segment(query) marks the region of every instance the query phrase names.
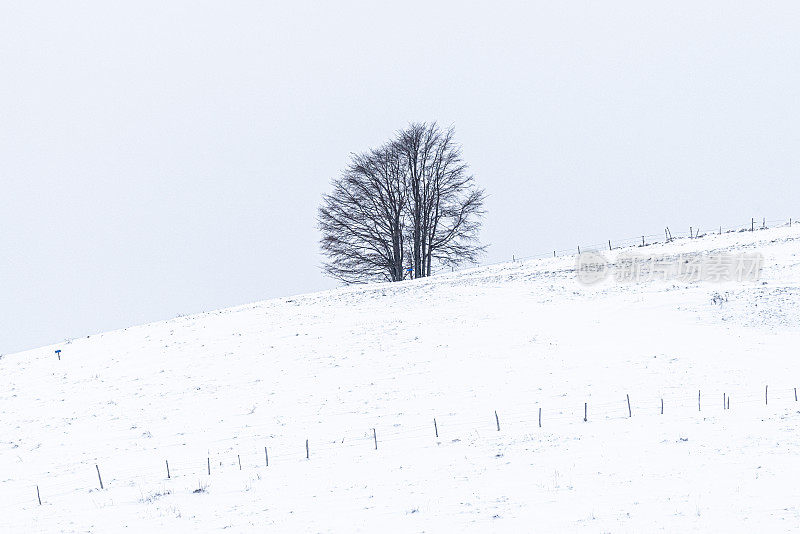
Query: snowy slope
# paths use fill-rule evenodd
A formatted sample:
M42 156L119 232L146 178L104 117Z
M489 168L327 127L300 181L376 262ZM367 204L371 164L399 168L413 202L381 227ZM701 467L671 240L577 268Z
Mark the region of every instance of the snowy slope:
M655 281L622 284L609 280L591 288L575 282L575 257L511 263L396 284L377 284L274 300L112 332L0 358L0 532L387 531L418 532L467 531L746 531L800 529L800 407L793 392L800 382L800 230L796 227L725 234L640 248L647 255L695 251L760 252L765 260L761 281L738 283ZM723 395L730 398L730 410L723 410ZM716 293L728 300L711 302Z

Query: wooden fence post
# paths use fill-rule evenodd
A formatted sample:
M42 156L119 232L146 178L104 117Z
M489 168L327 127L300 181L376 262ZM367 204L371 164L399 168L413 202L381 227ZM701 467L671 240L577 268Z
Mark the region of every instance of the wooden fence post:
M240 455L238 454L237 453L237 458L238 462L239 470L242 470Z
M435 437L438 438L438 428L436 420L436 418L433 419L435 431Z
M170 473L169 467L168 460L165 460L166 464L167 478L169 479L171 478Z
M96 463L96 468L101 489L105 489L104 488L98 465Z
M494 413L495 414L497 429L497 431L501 431L500 430L499 418L496 409Z
M542 425L541 418L542 413L542 409L540 406L539 408L539 417L538 419L539 427L540 429Z
M269 465L268 456L268 451L266 445L264 448L265 453L265 457L266 467L270 466Z
M588 418L588 403L585 402L585 409L584 418L584 422L587 422Z
M207 464L208 474L210 477L210 457L207 457Z
M310 454L309 449L308 439L307 438L305 443L306 449L306 458L308 459L310 458Z
M630 402L629 396L630 395L626 394L627 403L629 414L629 418L632 417Z
M698 411L701 411L701 393L699 389L698 392Z
M661 398L661 412L662 416L664 412L664 405L663 398Z
M42 503L41 500L39 489L38 485L36 485L37 497L39 505L41 506Z
M376 433L376 429L374 427L373 429L373 433L374 445L376 451L378 449Z

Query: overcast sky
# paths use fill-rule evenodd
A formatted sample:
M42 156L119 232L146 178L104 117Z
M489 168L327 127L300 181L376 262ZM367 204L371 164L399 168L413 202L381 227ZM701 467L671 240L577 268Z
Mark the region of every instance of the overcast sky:
M467 162L489 196L483 238L491 244L486 262L595 242L698 226L743 224L752 217L800 218L800 2L781 2L419 2L115 2L1 2L0 15L0 353L8 353L102 331L274 297L336 287L321 275L315 212L321 195L352 153L379 144L412 120L454 125Z

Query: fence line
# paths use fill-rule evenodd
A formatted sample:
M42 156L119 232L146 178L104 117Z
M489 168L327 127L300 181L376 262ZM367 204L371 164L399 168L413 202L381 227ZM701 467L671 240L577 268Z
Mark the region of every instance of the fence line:
M566 249L559 249L526 256L520 256L512 255L511 259L487 263L479 263L452 269L440 268L434 271L433 275L464 271L465 270L530 260L551 258L577 255L583 252L598 252L628 248L649 246L657 244L665 244L681 239L696 239L708 236L761 230L773 228L797 226L798 219L791 218L776 220L771 220L751 218L748 223L713 227L708 229L690 226L688 231L682 230L674 232L666 226L664 234L645 234L633 237L620 239L611 239L602 243L588 244L578 244L574 247Z
M359 450L363 453L381 454L388 444L398 444L408 441L430 440L427 446L444 444L454 439L460 440L473 435L483 438L500 435L531 437L538 434L553 435L553 429L578 428L600 423L655 417L670 422L681 421L701 422L712 418L714 422L725 414L759 406L774 415L777 404L784 414L788 406L793 406L791 412L796 412L795 387L771 388L768 399L766 389L744 392L735 389L704 394L701 406L697 406L695 393L680 395L648 395L631 397L624 393L619 394L617 400L594 401L558 396L563 401L571 400L568 405L555 406L540 401L510 410L487 409L480 415L466 418L453 415L440 415L426 423L420 421L413 426L399 428L393 425L384 430L373 422L361 429L349 428L335 437L308 440L308 450L299 439L295 451L274 451L267 436L252 437L223 449L209 450L205 456L190 459L151 454L145 462L142 451L138 451L138 460L109 455L101 459L86 460L71 464L72 472L65 475L30 477L17 482L21 492L29 486L31 495L3 502L0 509L27 508L37 504L40 498L44 506L66 496L78 493L100 491L136 482L173 480L187 477L212 478L219 471L266 469L289 462L326 461L338 452L345 450ZM127 467L114 469L104 468L103 463L113 465L121 463ZM265 463L264 444L269 450L269 468ZM542 426L538 424L539 408L543 409ZM588 402L587 419L584 423L584 402ZM227 438L209 442L234 441L241 438ZM164 463L169 462L169 479ZM660 400L666 407L662 416ZM100 482L99 477L101 470L105 478ZM726 407L726 398L733 403Z

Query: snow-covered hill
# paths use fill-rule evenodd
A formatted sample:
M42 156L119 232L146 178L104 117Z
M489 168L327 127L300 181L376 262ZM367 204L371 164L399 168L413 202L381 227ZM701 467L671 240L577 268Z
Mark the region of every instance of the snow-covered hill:
M760 252L765 260L758 282L688 282L676 279L582 285L576 281L575 256L511 263L396 284L376 284L280 299L116 331L0 358L0 532L290 531L382 532L505 531L738 531L798 529L800 522L800 407L794 390L800 383L800 226L775 229L718 235L634 249L641 255ZM630 250L608 252L610 261Z

